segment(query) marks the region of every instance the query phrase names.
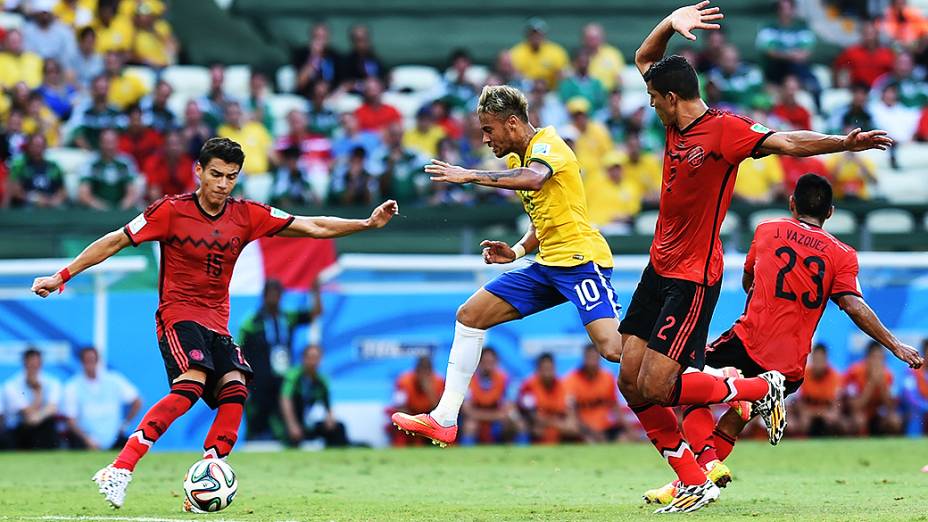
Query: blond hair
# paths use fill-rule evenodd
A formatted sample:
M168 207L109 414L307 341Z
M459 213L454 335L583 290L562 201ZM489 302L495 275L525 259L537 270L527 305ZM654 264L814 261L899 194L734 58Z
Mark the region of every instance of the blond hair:
M507 119L510 115L514 115L524 122L528 123L528 103L524 94L517 89L506 85L498 85L496 86L485 86L480 94L477 110L478 114L482 112L492 114L502 119Z

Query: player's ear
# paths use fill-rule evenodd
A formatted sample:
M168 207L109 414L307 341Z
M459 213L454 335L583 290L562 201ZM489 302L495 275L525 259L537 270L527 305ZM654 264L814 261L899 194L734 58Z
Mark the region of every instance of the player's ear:
M198 180L202 182L202 176L203 170L202 166L199 161L195 161L195 165L194 170L196 176Z
M788 199L788 206L789 210L793 215L797 214L794 196L790 195Z
M832 216L835 209L835 207L833 204L829 209L826 219L830 219Z

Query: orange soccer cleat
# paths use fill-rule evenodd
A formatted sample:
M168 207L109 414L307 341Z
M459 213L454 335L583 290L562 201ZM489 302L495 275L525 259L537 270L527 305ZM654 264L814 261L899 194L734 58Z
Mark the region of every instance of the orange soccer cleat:
M456 438L457 432L457 426L443 427L428 414L409 415L401 412L392 414L391 419L394 425L400 430L410 435L416 435L430 439L433 444L443 447L453 443Z

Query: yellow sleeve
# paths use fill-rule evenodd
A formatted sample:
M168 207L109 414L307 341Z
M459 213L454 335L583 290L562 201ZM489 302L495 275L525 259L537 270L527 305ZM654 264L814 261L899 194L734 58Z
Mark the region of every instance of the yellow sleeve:
M551 170L553 175L560 171L564 170L569 160L565 152L558 146L561 145L551 140L538 140L532 146L526 159L525 164L527 166L532 162L538 162L548 166Z

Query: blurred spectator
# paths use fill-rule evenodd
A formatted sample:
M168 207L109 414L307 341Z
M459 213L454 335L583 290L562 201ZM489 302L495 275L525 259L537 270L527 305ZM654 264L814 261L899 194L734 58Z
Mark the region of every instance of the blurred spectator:
M439 99L433 101L429 106L435 123L443 129L447 137L455 141L460 139L463 134L463 128L459 119L451 112L451 108L445 100Z
M590 55L586 48L581 48L575 54L572 73L561 80L558 89L559 99L565 103L569 100L580 96L589 102L591 111L598 112L604 107L606 100L606 92L601 82L589 75Z
M26 50L34 53L45 59L53 59L62 64L71 64L77 52L77 46L73 30L67 25L57 21L53 12L57 0L33 0L30 4L32 15L21 30Z
M348 445L345 426L335 418L332 412L330 392L327 379L319 373L322 351L319 346L311 345L304 348L301 365L290 369L284 378L280 393L280 410L286 426L287 443L294 446L305 440L322 439L326 447L343 447Z
M699 73L703 74L721 65L721 56L724 48L729 46L724 27L719 30L707 31L704 37L704 44L702 49L697 55L695 67Z
M283 180L298 181L292 177L296 172L294 167L306 176L305 181L310 182L316 180L328 183L329 174L333 161L332 141L327 137L310 131L306 115L303 111L293 110L287 114L288 133L276 140L275 147L279 154L288 149L296 148L298 164L286 166L285 178L277 177L278 181L284 182L288 192L292 189L297 191L293 193L294 197L301 189ZM282 171L278 169L278 176ZM289 160L284 159L284 164Z
M763 89L763 76L758 68L754 66L741 61L738 49L728 44L720 50L718 67L711 69L706 75L706 80L714 85L721 91L721 101L741 109L764 107L769 105L769 101Z
M871 197L870 186L878 183L875 164L863 154L848 151L829 155L825 157L825 163L832 180L835 198L845 200L865 200Z
M10 193L11 201L14 206L32 206L42 208L53 208L62 206L67 200L67 194L64 184L64 174L58 164L46 158L46 140L42 134L33 134L28 137L23 154L16 157L10 167Z
M435 124L430 106L424 106L416 113L415 125L411 128L405 131L402 141L404 147L428 158L433 158L437 157L438 149L438 144L446 135L444 129Z
M468 78L468 72L473 62L467 49L457 49L452 52L450 59L450 66L444 74L442 88L443 94L442 98L452 109L467 112L473 108L478 89Z
M771 116L772 116L787 124L791 130L810 130L812 127L812 116L809 111L798 103L797 96L801 89L801 85L797 77L790 75L785 78L779 90L779 102L771 108Z
M212 128L218 128L224 121L224 115L228 102L235 101L226 96L224 89L224 74L225 70L223 64L213 64L209 67L210 85L207 94L197 100L200 108L203 113L204 121Z
M875 126L872 115L869 111L869 88L864 84L854 84L851 88L851 101L848 106L836 109L830 116L828 126L830 132L835 133L843 132L845 128L860 128L864 131L873 130Z
M120 373L101 367L97 350L91 346L81 350L79 356L83 372L74 376L65 384L62 405L62 414L67 418L69 446L73 449L103 450L121 448L127 437L128 430L132 428L131 422L141 409L142 404L138 389L133 385Z
M842 383L842 376L829 364L827 356L827 349L824 344L818 343L813 346L810 358L810 363L806 369L804 379L795 409L789 413L795 412L797 421L796 426L797 432L803 435L813 437L839 435L843 433L843 422L839 399Z
M341 73L341 83L346 85L350 90L360 91L364 88L359 80L374 78L384 81L386 77L386 69L373 48L369 28L363 25L354 25L349 30L349 39L351 43L351 51L345 56Z
M120 152L132 157L136 165L145 166L151 157L155 156L164 146L164 136L145 123L142 110L139 105L132 105L127 108L127 124L120 134L118 147Z
M469 394L462 407L463 422L460 443L465 446L480 442L484 444L517 440L521 442L528 442L522 422L513 404L507 399L506 394L509 379L505 372L499 368L497 352L491 347L484 347L475 373L469 385Z
M873 21L860 21L860 39L858 44L846 48L833 62L832 69L834 86L838 88L846 88L854 84L860 83L871 87L877 78L890 72L893 68L895 57L893 50L889 47L880 44L878 28Z
M109 82L107 76L101 75L93 80L88 100L76 107L68 124L73 130L73 141L75 145L86 150L97 150L99 143L99 135L103 129L122 127L124 118L120 112L108 102Z
M860 435L875 435L896 434L901 431L901 419L896 409L897 401L892 391L893 375L885 365L884 349L879 343L871 342L868 346L865 359L854 364L848 369L844 376L845 392L848 398L847 402L850 410L850 420L854 432Z
M329 93L329 84L322 82L315 82L312 93L308 106L308 125L311 132L330 138L334 135L339 125L339 116L326 105L327 97Z
M291 359L294 332L297 327L311 323L323 311L318 282L313 285L313 308L296 311L284 311L280 304L284 288L279 280L268 278L263 289L261 307L243 320L237 341L245 353L254 372L254 376L249 385L250 391L247 407L248 439L269 435L272 427L270 420L278 406L281 383L293 363Z
M121 52L111 51L104 54L104 73L110 81L108 97L109 103L118 109L125 110L128 106L138 103L144 96L148 94L148 90L140 76L126 70Z
M245 155L243 170L246 175L256 175L269 173L271 169L272 156L276 164L276 154L273 148L273 139L268 131L262 124L252 120L246 121L240 104L235 101L231 101L226 104L225 111L225 123L218 128L216 132L218 136L228 138L240 144Z
M23 150L26 139L26 134L22 131L24 114L21 110L13 109L8 114L5 128L0 127L4 131L3 135L6 141L4 145L0 146L0 149L5 149L7 156L18 154Z
M739 166L739 171L735 181L734 196L743 201L754 204L767 204L784 195L784 172L780 160L777 156L769 155L759 158L750 158L742 162Z
M444 379L435 373L429 356L424 355L417 358L414 370L406 372L400 375L396 382L393 401L394 405L389 412L399 411L413 415L431 412L436 407L444 389ZM402 433L391 429L392 443L396 446L403 446L415 444L422 444L425 439L406 436Z
M920 114L918 110L904 105L899 101L899 88L897 84L887 84L880 93L880 98L871 102L868 109L873 118L873 122L875 127L886 131L891 138L898 143L906 143L912 141L917 127Z
M504 50L498 53L492 74L487 80L487 85L507 85L524 91L528 89L527 86L530 83L515 66L512 52L509 50ZM550 88L545 78L540 79L545 82L546 87ZM567 60L565 56L565 65Z
M77 85L82 89L88 89L93 80L103 72L104 66L102 55L96 49L96 43L97 39L95 31L92 27L83 27L78 32L78 50L68 68L74 72Z
M922 73L916 71L912 55L901 51L896 57L892 71L883 75L876 79L872 86L872 93L878 97L888 85L895 85L898 90L898 100L907 107L920 109L928 105L928 86Z
M127 53L131 51L134 29L131 19L124 16L119 16L117 12L117 5L120 0L97 0L96 16L91 26L96 34L96 49L101 55L113 51Z
M916 130L915 135L915 139L920 142L924 142L928 141L928 107L926 107L922 110Z
M400 203L418 203L422 201L431 184L429 177L423 170L423 166L427 160L411 149L404 145L404 133L401 124L393 124L388 129L385 135L385 144L377 161L384 166L384 171L379 177L381 197L394 199Z
M65 121L70 117L77 94L77 90L74 85L67 81L59 63L53 59L45 59L43 66L43 82L37 91L41 95L45 105L54 113L59 120Z
M555 94L549 91L547 84L544 80L536 80L531 83L531 89L527 95L529 106L530 123L535 127L552 126L556 128L560 128L569 122L565 106L558 98Z
M541 79L547 82L549 89L556 88L562 73L569 63L568 55L564 48L546 38L547 24L541 18L530 18L527 23L525 39L510 50L512 64L515 70L527 79L532 80Z
M391 124L402 121L402 116L396 108L382 101L383 85L377 77L367 77L363 83L363 95L364 101L362 105L356 109L355 114L359 127L363 131L370 131L381 132Z
M140 0L137 4L134 16L134 30L130 61L135 64L144 65L156 69L161 69L175 63L178 45L168 22L162 18L164 6L162 3L149 0Z
M904 382L904 409L907 417L906 432L907 436L920 436L928 433L928 365L918 369L909 369ZM922 341L922 352L923 359L928 353L928 337Z
M24 369L7 380L3 386L3 396L8 427L11 431L16 449L53 449L58 447L59 441L55 423L61 397L61 385L58 380L42 371L42 359L41 352L34 348L28 348L22 355Z
M803 175L807 173L813 173L832 181L824 163L821 159L814 157L803 157L779 156L779 158L783 172L783 194L792 194L799 179Z
M573 149L580 164L585 176L596 175L602 175L603 171L602 159L608 152L612 151L614 147L608 131L603 124L596 121L592 121L589 116L590 104L586 99L577 97L568 101L566 106L571 120L571 126L576 130L577 136Z
M341 205L369 205L375 200L376 186L376 181L365 166L367 154L363 147L358 146L352 150L347 160L339 163L332 175L331 186L329 190L329 201L334 204Z
M607 99L607 106L595 117L600 121L602 121L607 128L614 143L622 143L625 139L628 130L628 121L623 111L622 102L622 92L617 89L610 92Z
M52 11L60 22L69 26L73 29L84 27L93 21L96 0L60 0L55 3Z
M355 148L361 147L365 152L367 157L372 157L382 145L382 142L379 134L374 132L360 130L357 118L354 113L346 112L341 115L340 119L341 125L337 130L332 142L332 151L336 162L344 162Z
M427 203L434 205L457 204L465 204L473 201L475 193L480 190L485 193L495 191L495 189L470 185L464 185L449 183L431 183L427 186L432 191ZM446 137L439 142L436 160L455 165L460 165L462 161L460 149L455 141Z
M23 34L16 28L6 33L3 50L0 54L0 86L8 89L20 81L25 82L29 89L38 88L42 81L42 57L37 54L24 49Z
M603 161L604 175L595 175L587 172L584 184L587 198L588 216L592 224L603 227L616 223L630 224L633 217L639 213L641 209L642 198L641 187L637 182L629 178L624 171L622 154L612 150L604 156ZM610 234L619 230L609 230Z
M81 178L78 198L81 204L97 210L128 209L135 207L139 203L138 175L134 163L130 157L120 154L118 148L118 133L112 129L105 129L100 133L99 154L86 168Z
M267 77L262 73L258 71L253 71L250 76L249 83L249 93L244 102L243 109L251 115L251 119L260 123L271 133L274 128L274 118L268 105L268 99L271 93L268 84Z
M625 62L624 58L618 49L606 43L605 33L602 25L595 23L589 23L582 28L582 35L581 48L589 54L589 75L599 81L606 92L621 86L621 74L625 67Z
M184 123L180 130L188 155L194 158L198 158L200 150L205 142L213 136L211 128L205 121L199 104L193 100L189 100L185 106L184 119Z
M50 147L57 147L60 142L60 123L56 115L45 105L43 96L38 91L34 91L28 94L28 99L22 125L23 132L27 134L42 133L45 137ZM22 86L25 84L17 84Z
M296 93L300 94L307 98L311 98L318 83L322 82L328 85L338 85L340 81L340 69L342 58L330 44L330 28L323 22L317 22L310 28L308 42L306 46L295 51L292 56L292 65L297 72Z
M285 149L277 151L282 161L275 171L271 199L275 206L286 207L314 205L320 202L314 192L309 173L305 165L301 160L301 150L296 146L291 146Z
M891 39L907 48L913 48L920 44L928 35L928 21L918 7L909 6L907 0L891 0L889 5L882 17L882 29Z
M167 82L163 80L159 80L155 86L154 92L150 95L142 99L139 104L144 113L143 117L147 124L153 129L162 134L174 129L176 125L176 117L168 106L168 102L174 91L171 85Z
M640 133L634 132L628 134L624 141L625 147L625 154L622 158L623 176L634 182L638 185L640 194L645 201L657 202L660 196L662 180L662 166L656 154L643 150Z
M163 149L150 156L141 166L146 179L146 202L153 202L165 195L172 195L193 192L196 188L197 184L194 171L194 158L187 153L183 137L179 131L169 131L164 137L164 144Z
M581 366L568 374L563 380L568 399L568 404L574 408L579 424L581 435L586 442L598 443L617 440L620 435L627 430L619 406L617 390L617 374L601 367L600 362L601 358L597 349L592 345L588 345L584 350Z
M764 71L767 80L779 85L787 75L796 75L804 86L813 96L817 111L820 111L820 102L821 86L812 72L809 59L816 42L815 33L803 22L796 18L795 0L777 0L777 22L764 27L758 32L756 42L757 47L764 57Z
M575 440L579 437L579 424L568 408L566 387L556 374L553 356L549 353L544 353L536 359L536 371L523 382L519 390L518 404L528 424L533 441L544 444L555 444L562 441Z

